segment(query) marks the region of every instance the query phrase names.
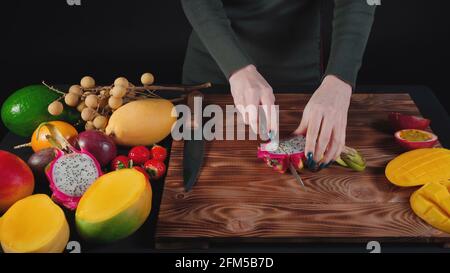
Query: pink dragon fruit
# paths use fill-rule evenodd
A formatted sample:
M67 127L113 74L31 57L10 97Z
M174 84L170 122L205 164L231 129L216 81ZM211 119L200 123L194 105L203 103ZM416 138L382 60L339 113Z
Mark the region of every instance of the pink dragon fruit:
M57 150L57 154L55 158L46 169L46 175L49 181L53 200L69 209L74 210L77 206L79 201L86 190L96 179L102 175L101 167L97 160L88 152L82 149L80 150L75 149L61 134L56 127L47 123L51 135L47 137Z
M303 160L305 160L304 148L305 146L305 138L302 136L294 136L280 141L278 143L274 142L265 143L260 145L257 156L265 161L268 166L281 173L285 173L291 163L299 172L303 167Z

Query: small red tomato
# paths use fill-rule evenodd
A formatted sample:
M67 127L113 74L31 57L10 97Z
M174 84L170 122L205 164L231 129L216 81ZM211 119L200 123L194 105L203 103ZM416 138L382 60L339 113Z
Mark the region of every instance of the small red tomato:
M154 159L158 160L163 161L166 159L167 155L167 150L163 147L158 145L154 145L151 149L151 158Z
M121 169L128 168L129 166L129 159L128 157L123 155L119 155L111 161L111 170L113 171Z
M148 148L144 146L135 146L137 147L133 147L129 152L128 157L132 160L134 165L141 165L145 163L146 161L150 159L151 155L151 154Z
M150 176L151 179L157 180L163 176L166 171L166 167L164 163L161 161L155 159L151 159L144 163L144 168Z
M149 175L145 170L145 169L139 166L134 166L133 169L135 169L143 174L144 174L144 175L148 181L149 179L150 181L150 177Z

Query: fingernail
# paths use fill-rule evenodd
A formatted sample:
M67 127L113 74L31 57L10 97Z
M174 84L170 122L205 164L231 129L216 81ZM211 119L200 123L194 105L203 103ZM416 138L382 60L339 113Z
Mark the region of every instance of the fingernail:
M322 163L319 165L319 168L320 170L327 167L328 164Z
M325 168L329 167L330 165L334 163L334 161L331 161L327 163L324 167Z
M313 155L312 152L309 152L307 155L307 165L309 166L311 163Z

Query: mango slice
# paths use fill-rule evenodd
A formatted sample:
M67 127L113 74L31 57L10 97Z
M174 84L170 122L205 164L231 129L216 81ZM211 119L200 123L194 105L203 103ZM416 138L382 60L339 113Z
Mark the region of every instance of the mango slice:
M63 252L69 239L69 226L65 217L63 210L52 201L47 195L41 194L36 194L20 200L13 205L4 215L1 219L0 234L2 249L7 253L58 253Z
M404 153L389 162L385 170L385 174L388 180L395 185L405 187L423 185L429 182L435 182L444 183L450 181L450 150L442 148L427 148L423 149L418 149Z
M436 228L445 232L450 233L450 200L449 183L446 185L436 182L429 182L411 195L410 202L411 206L416 215L417 215L426 222Z

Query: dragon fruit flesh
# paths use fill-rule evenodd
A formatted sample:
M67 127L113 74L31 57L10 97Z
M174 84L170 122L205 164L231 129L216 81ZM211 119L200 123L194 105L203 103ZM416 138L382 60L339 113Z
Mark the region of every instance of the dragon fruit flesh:
M83 149L79 150L75 148L64 138L56 127L50 124L45 124L49 130L50 134L47 138L57 151L56 156L46 169L45 172L49 182L53 200L69 209L74 210L77 206L79 201L86 190L102 173L100 165L93 155Z
M102 175L101 168L99 164L93 156L87 152L82 150L80 151L74 149L69 153L65 153L62 151L58 151L57 155L47 170L46 174L49 181L52 192L52 197L54 201L72 210L75 210L81 197L87 189L96 179Z
M274 142L265 143L260 145L257 156L265 161L268 166L281 173L285 173L291 163L297 171L301 170L303 167L303 160L305 160L304 148L305 146L305 138L302 136L294 136L289 138L282 140L276 146Z

